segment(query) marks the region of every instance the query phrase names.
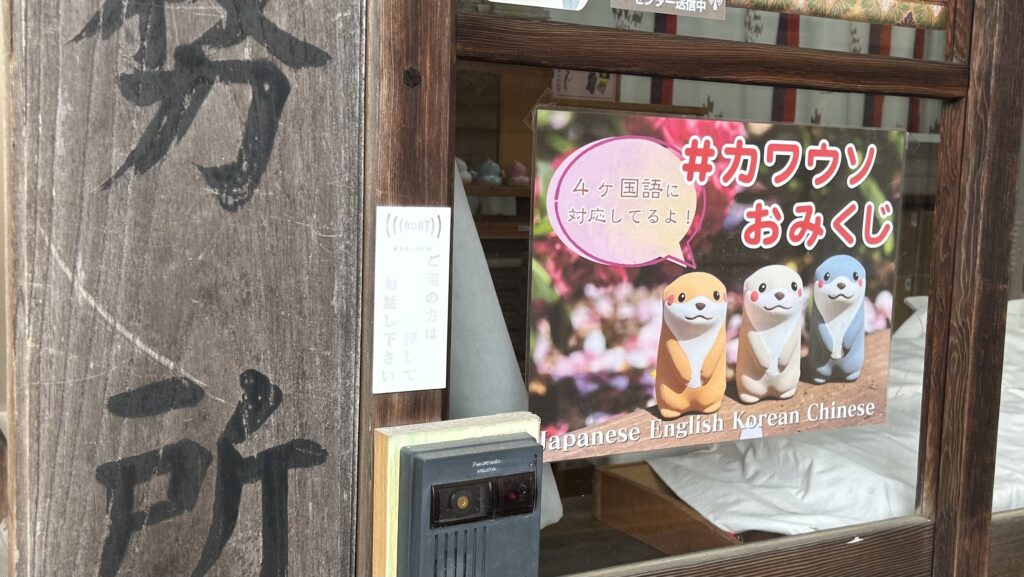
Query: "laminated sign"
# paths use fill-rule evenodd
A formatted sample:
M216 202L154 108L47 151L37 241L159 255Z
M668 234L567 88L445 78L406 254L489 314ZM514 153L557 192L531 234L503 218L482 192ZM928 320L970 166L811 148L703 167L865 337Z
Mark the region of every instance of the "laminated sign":
M550 461L795 433L884 422L899 202L902 188L906 139L905 131L757 123L613 113L573 109L539 108L536 117L529 374L530 407L542 420L546 460Z

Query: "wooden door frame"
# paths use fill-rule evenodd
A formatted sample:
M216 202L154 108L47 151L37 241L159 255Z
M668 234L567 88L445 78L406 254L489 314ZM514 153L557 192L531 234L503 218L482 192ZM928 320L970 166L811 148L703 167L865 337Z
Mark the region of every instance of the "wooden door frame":
M756 573L787 575L985 575L992 532L993 565L1005 569L1024 557L1017 547L1024 514L991 515L1008 278L1006 267L1015 194L1024 76L1018 39L1024 35L1024 5L994 0L951 0L946 63L657 34L478 14L454 14L453 0L422 0L396 3L372 0L369 5L367 68L367 188L364 316L371 320L373 208L376 203L450 205L453 59L625 73L659 77L940 98L944 99L932 264L917 507L916 516L596 571L593 575L738 575ZM363 325L359 541L360 568L369 568L372 452L368 443L374 427L444 419L445 396L436 392L374 396L369 393L371 321ZM686 59L667 59L663 55L686 52Z

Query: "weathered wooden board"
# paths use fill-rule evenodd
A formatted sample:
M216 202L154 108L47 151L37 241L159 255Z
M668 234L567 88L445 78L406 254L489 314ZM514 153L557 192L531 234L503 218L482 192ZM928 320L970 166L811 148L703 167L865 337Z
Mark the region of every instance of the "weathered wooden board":
M14 0L11 12L11 148L10 177L12 358L15 566L19 575L341 575L353 573L363 205L364 3L352 1Z
M1019 96L1024 89L1024 48L1019 40L1024 33L1024 6L1020 2L966 1L965 9L973 9L969 54L970 88L962 109L951 109L942 119L963 122L962 152L959 169L944 168L944 176L959 177L953 206L944 203L943 224L955 228L954 244L944 235L936 239L953 253L942 253L942 263L948 262L952 272L937 279L952 282L947 311L948 329L929 317L929 332L937 326L948 334L946 347L931 346L930 359L941 352L945 360L943 380L930 380L944 385L943 414L937 486L934 490L935 540L933 574L959 576L987 575L991 529L991 514L1003 363L1010 258L1024 102ZM954 149L943 162L956 162L957 155Z
M453 190L452 93L454 52L452 48L454 3L450 0L367 0L367 70L366 148L367 232L373 233L374 206L451 206ZM371 575L374 459L372 436L374 428L437 421L444 418L447 396L446 390L435 390L373 395L372 390L372 298L366 298L364 312L365 323L362 363L364 377L361 400L359 474L359 535L356 575ZM374 245L367 241L363 256L365 280L364 295L373 294Z

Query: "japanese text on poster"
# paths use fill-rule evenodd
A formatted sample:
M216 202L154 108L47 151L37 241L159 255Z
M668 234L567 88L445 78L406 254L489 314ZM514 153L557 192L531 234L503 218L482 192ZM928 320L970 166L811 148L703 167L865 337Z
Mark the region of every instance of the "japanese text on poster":
M882 422L884 416L896 233L906 135L901 131L737 122L561 109L538 109L529 373L532 410L543 418L547 461L757 437Z

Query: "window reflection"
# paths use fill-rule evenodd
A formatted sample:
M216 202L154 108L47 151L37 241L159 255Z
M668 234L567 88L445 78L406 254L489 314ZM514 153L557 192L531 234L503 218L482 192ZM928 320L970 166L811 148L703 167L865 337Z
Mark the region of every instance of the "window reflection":
M542 532L542 575L557 575L913 514L914 508L934 200L940 101L679 81L460 62L456 90L455 152L459 160L460 183L487 262L480 274L490 276L521 372L525 373L529 335L527 320L529 281L533 263L529 250L533 153L532 110L538 103L707 117L845 126L907 128L910 134L904 178L895 291L871 302L875 319L893 329L886 425L779 438L745 441L682 450L555 463L545 491L544 517L547 526ZM478 383L462 388L452 380L453 405L473 395L492 398L501 394ZM547 383L527 383L531 395L558 394ZM453 310L460 310L459 287L454 287ZM453 364L458 361L459 343L452 339ZM614 296L614 291L590 291L595 295ZM458 246L454 263L457 277L460 266ZM571 340L585 343L584 334ZM572 274L568 267L555 273Z

